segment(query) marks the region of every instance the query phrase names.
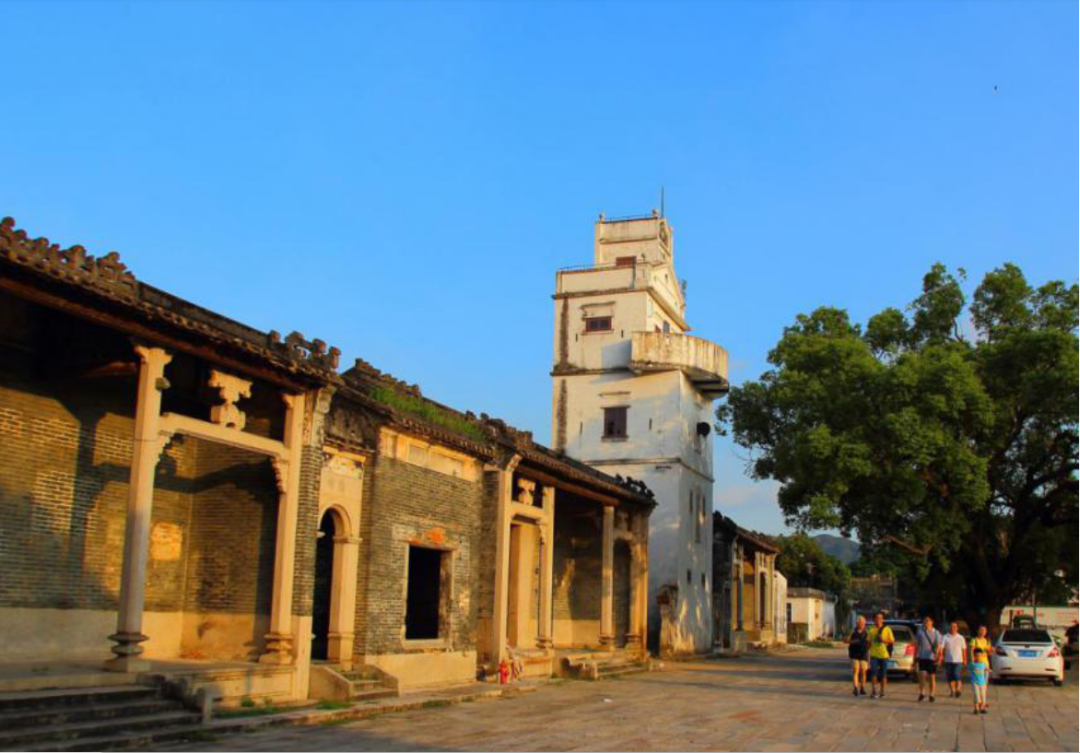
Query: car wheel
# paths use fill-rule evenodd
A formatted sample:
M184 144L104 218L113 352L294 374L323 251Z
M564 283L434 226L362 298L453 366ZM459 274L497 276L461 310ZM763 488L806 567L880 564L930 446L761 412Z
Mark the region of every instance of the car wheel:
M1055 687L1060 687L1063 685L1063 679L1061 678L1052 678L1052 681Z

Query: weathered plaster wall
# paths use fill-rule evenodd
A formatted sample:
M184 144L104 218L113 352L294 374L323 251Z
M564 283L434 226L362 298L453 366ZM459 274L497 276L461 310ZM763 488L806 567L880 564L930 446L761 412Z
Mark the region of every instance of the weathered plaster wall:
M556 292L570 296L555 299L553 344L555 360L552 399L552 434L558 447L605 472L642 479L654 493L659 506L651 515L648 600L650 644L656 646L660 616L655 601L661 587L677 586L676 625L664 633L675 643L668 648L678 653L705 652L712 645L712 581L713 437L697 433L700 423L711 429L714 418L712 400L702 395L681 370L636 375L629 370L632 333L663 331L682 334L684 301L672 263L670 227L659 217L639 221L597 223L593 257L597 265L609 265L628 255L639 259L638 263L559 273ZM627 406L627 438L604 437L604 408ZM585 333L586 317L611 316L612 331Z

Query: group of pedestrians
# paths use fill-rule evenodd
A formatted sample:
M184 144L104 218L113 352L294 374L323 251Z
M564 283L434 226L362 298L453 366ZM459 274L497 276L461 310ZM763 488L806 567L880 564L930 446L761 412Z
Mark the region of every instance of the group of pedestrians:
M915 633L915 658L919 691L917 701L936 702L937 672L943 664L950 697L959 698L961 694L961 671L966 664L972 688L973 714L988 714L987 693L990 670L989 658L991 648L986 626L979 627L977 636L968 641L959 631L958 622L951 622L948 633L944 635L934 627L932 618L927 616ZM866 682L869 677L871 689L870 699L885 698L889 664L895 640L893 632L885 622L885 614L880 612L874 616L874 625L867 627L866 617L860 616L847 644L852 667L853 696L866 696Z

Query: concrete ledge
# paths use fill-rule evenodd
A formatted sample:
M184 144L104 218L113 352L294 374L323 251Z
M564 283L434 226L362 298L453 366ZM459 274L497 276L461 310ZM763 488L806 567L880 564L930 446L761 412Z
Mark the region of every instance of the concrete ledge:
M292 726L322 724L341 724L391 713L484 700L492 700L535 691L536 686L520 685L492 688L477 685L437 692L410 694L402 697L358 703L347 708L326 710L308 708L282 713L214 720L200 726L197 734L221 734L274 726Z

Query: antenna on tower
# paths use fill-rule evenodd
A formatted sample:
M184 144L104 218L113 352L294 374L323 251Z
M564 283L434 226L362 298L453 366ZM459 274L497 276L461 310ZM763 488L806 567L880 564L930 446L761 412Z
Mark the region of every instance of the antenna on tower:
M660 215L662 219L665 215L665 191L662 185L661 190Z

